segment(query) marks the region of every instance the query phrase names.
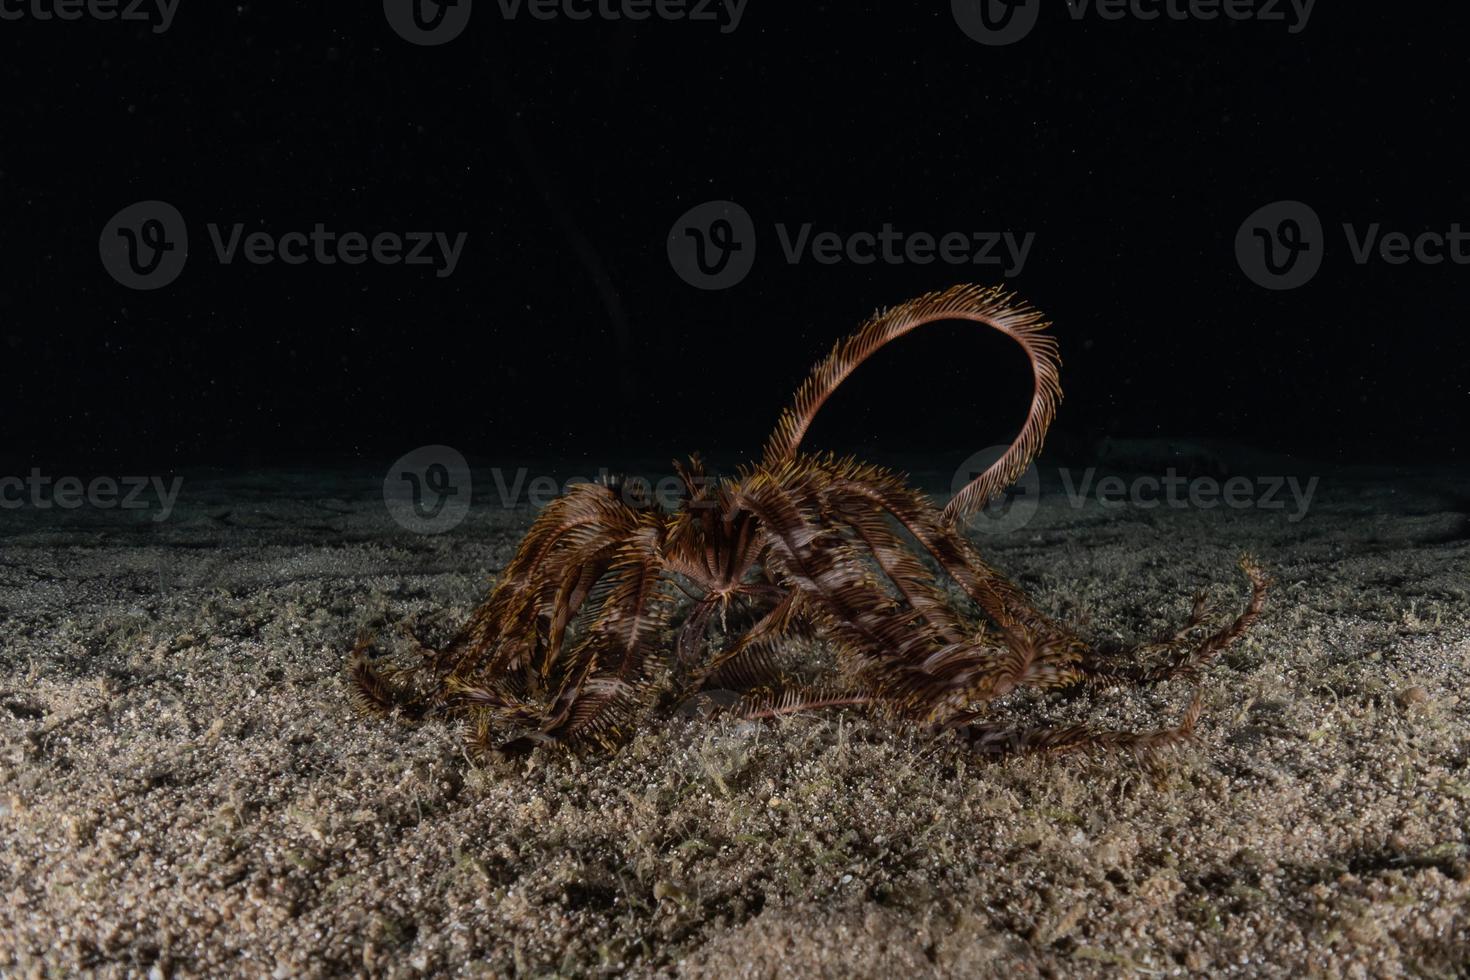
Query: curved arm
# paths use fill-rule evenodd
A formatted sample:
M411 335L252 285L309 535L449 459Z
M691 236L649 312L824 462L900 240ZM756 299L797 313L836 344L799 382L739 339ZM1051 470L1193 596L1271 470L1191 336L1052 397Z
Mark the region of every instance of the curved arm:
M1034 383L1033 396L1026 421L1007 451L978 477L955 494L942 513L948 524L976 511L1021 476L1039 450L1062 396L1059 380L1060 361L1055 338L1045 332L1050 325L1039 311L1000 287L960 286L922 296L873 316L856 333L835 345L831 353L815 367L782 414L765 447L762 463L768 467L792 459L816 414L841 383L861 364L888 343L930 322L958 319L982 323L1009 336L1020 345L1032 364Z

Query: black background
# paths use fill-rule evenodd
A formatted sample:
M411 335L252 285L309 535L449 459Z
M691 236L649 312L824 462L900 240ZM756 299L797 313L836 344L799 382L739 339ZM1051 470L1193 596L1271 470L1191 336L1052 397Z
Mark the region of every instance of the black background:
M1470 223L1462 133L1466 127L1465 29L1415 5L1319 3L1299 35L1282 23L1071 20L1056 1L1024 42L990 49L964 36L946 2L849 4L751 0L732 34L713 23L507 20L481 0L464 35L442 47L411 46L389 28L379 3L183 3L169 32L126 23L0 21L5 81L0 177L0 352L5 398L3 460L13 467L53 460L181 464L390 458L427 443L449 443L469 455L755 451L811 362L875 308L962 280L997 281L996 268L785 263L773 225L812 223L817 231L1034 231L1037 244L1013 286L1052 316L1063 349L1065 399L1055 432L1082 444L1106 435L1219 437L1343 461L1463 459L1470 362L1464 311L1470 266L1355 266L1342 243L1341 222L1416 233ZM808 446L957 452L1010 438L1030 390L1022 356L1007 341L957 324L927 330L883 352L831 404ZM450 279L421 268L219 265L203 228L211 222L263 230L466 231L466 254ZM1274 293L1249 282L1234 259L1235 231L1250 212L1280 198L1311 203L1329 230L1326 265L1307 287ZM192 256L180 280L157 292L131 292L108 277L97 252L100 229L123 206L154 197L176 205L190 224ZM756 268L736 288L694 290L670 269L664 240L683 211L712 198L742 203L760 229ZM620 315L591 272L600 266Z

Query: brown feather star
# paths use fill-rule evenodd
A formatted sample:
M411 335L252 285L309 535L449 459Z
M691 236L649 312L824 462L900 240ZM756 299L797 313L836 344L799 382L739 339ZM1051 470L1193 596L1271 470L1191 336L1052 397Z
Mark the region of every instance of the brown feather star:
M876 314L818 364L781 416L760 461L727 480L707 477L697 457L676 467L684 487L676 507L665 511L632 481L577 485L542 510L488 597L442 650L419 646L417 664L392 669L370 659L371 638L359 640L349 665L354 699L366 710L414 721L434 714L464 720L471 750L500 757L544 746L616 748L641 723L670 705L733 690L722 710L747 718L765 718L824 707L856 707L936 731L953 729L984 757L1100 749L1150 756L1190 739L1202 705L1198 686L1179 725L1148 732L1111 731L1089 725L1015 728L981 721L992 701L1021 688L1077 691L1191 680L1254 622L1264 603L1269 579L1248 555L1239 561L1252 589L1245 611L1211 634L1202 596L1184 626L1167 640L1107 656L1037 610L1021 591L984 562L957 526L1016 480L1038 452L1061 397L1057 346L1041 313L1002 290L963 284ZM1027 420L1006 453L941 509L888 470L846 459L802 454L798 448L816 413L853 370L886 344L924 325L943 320L973 320L1011 337L1029 357L1035 385ZM811 682L792 650L796 639L816 640L836 655L824 681ZM946 577L968 600L961 611L940 585Z

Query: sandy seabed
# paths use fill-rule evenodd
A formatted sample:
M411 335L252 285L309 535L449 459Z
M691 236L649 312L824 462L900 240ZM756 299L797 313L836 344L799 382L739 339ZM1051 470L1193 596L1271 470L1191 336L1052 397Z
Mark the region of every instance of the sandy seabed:
M1327 474L1304 518L1266 509L1104 507L1050 492L1023 530L976 539L983 552L1048 610L1096 640L1146 640L1178 625L1199 586L1230 611L1246 597L1234 558L1250 549L1277 580L1260 624L1207 675L1200 738L1157 773L1115 757L1028 758L985 765L953 739L893 728L854 714L814 714L766 724L683 719L647 729L615 756L537 754L515 765L473 766L448 722L412 728L357 716L343 695L343 654L359 631L405 621L446 636L478 602L534 515L530 507L477 506L454 532L431 538L396 525L371 474L193 474L167 522L148 512L0 512L0 972L7 976L631 975L748 976L1458 975L1470 968L1470 710L1470 479L1464 471ZM1189 694L1168 685L1061 704L1025 695L996 712L1021 722L1088 719L1139 730L1173 722Z

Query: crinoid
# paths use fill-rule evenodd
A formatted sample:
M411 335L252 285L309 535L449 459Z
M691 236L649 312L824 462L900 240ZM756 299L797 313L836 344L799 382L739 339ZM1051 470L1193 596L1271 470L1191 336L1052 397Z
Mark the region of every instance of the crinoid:
M677 468L684 487L676 506L660 507L633 482L577 485L543 509L482 606L443 649L421 648L412 667L388 668L360 640L349 664L352 689L363 708L412 720L435 714L464 720L473 751L516 754L540 746L616 746L646 719L708 691L736 691L721 709L754 719L819 708L850 707L935 730L953 729L985 756L1098 748L1149 755L1190 738L1201 706L1198 689L1178 726L1147 732L1112 731L1090 726L1013 728L984 721L991 702L1023 687L1072 690L1195 679L1204 667L1251 625L1263 606L1268 579L1249 557L1240 560L1252 591L1245 611L1211 634L1202 597L1174 637L1124 653L1102 653L1036 609L1023 593L984 562L960 529L962 520L1016 480L1038 451L1060 398L1057 348L1040 313L999 289L957 285L876 314L818 364L782 415L758 462L729 479L707 478L697 458ZM883 346L927 323L970 320L1012 337L1030 359L1035 386L1028 417L1009 450L941 509L890 471L848 459L802 454L798 448L817 411L851 372ZM816 681L792 653L807 639L829 650L835 665ZM952 602L944 579L967 598Z

